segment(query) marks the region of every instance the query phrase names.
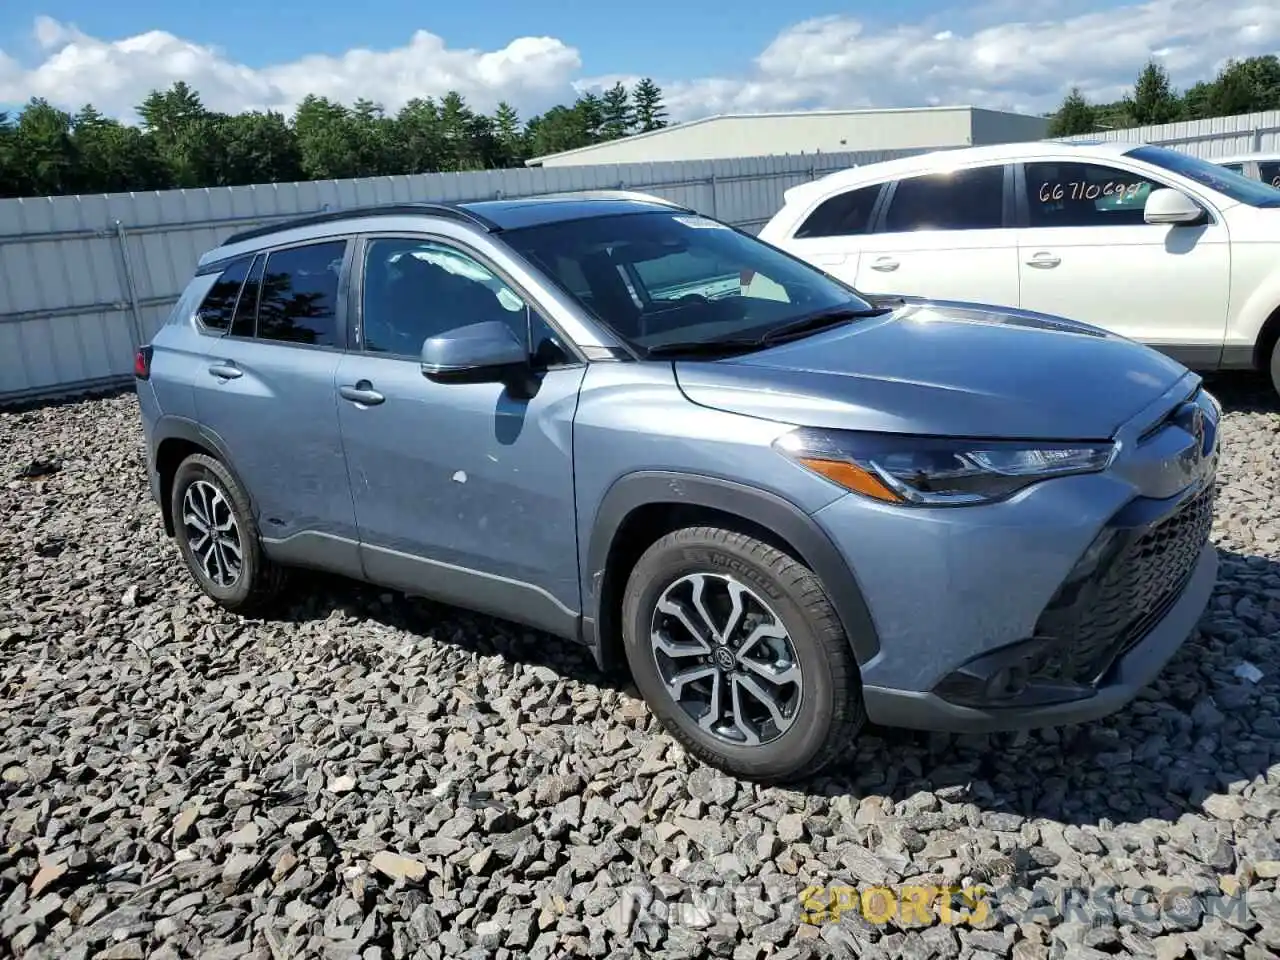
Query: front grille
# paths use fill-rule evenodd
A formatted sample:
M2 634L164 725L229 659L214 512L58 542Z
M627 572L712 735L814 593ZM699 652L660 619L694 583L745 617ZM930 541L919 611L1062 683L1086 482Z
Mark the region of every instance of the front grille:
M1041 616L1036 634L1056 641L1032 675L1035 679L1092 684L1099 680L1116 658L1141 641L1164 616L1185 587L1212 529L1215 490L1212 484L1170 516L1137 535L1122 535L1094 571L1083 578L1071 576Z

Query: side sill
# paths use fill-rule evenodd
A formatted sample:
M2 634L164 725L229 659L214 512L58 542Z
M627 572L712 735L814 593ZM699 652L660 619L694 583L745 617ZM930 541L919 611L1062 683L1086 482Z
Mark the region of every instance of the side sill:
M574 642L582 642L581 617L539 586L377 546L364 545L336 535L307 531L280 540L262 539L267 556L283 564L332 572L534 628Z
M1225 353L1223 345L1215 344L1147 343L1146 345L1168 356L1194 371L1201 372L1216 371L1225 365Z

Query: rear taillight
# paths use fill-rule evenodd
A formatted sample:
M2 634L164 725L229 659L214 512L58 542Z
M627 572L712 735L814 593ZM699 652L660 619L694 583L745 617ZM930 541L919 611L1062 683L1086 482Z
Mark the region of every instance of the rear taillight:
M139 348L135 355L135 361L134 372L136 379L145 380L149 378L152 355L153 350L151 346L147 345Z

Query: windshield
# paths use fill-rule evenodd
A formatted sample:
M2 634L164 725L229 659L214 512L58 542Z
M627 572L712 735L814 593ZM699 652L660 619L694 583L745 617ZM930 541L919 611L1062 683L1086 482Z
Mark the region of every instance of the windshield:
M1161 167L1183 176L1241 203L1256 207L1280 207L1280 190L1214 163L1168 148L1152 146L1141 146L1129 151L1126 155Z
M723 224L696 215L666 212L613 215L520 228L503 233L504 241L543 270L591 314L644 353L678 345L755 339L779 327L834 312L867 312L873 308L849 288L795 258Z

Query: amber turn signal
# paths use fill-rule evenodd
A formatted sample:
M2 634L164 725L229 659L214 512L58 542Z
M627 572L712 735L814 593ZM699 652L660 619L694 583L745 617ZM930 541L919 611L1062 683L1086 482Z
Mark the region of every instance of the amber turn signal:
M846 460L832 460L808 457L798 457L797 460L805 466L852 491L889 503L901 503L905 500L890 488L874 474L859 466Z

